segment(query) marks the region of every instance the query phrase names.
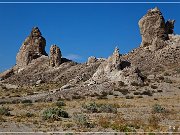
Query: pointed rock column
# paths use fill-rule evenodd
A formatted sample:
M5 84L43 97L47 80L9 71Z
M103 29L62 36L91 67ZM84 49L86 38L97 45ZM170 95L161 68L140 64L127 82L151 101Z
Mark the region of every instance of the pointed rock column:
M31 32L31 33L26 39L23 43L16 57L16 64L17 66L22 68L30 63L31 63L32 60L42 56L42 55L46 55L47 57L47 53L45 51L46 41L44 37L42 37L42 35L38 27L34 27Z
M156 6L156 8L148 10L147 14L140 19L139 24L140 32L142 37L142 41L141 45L142 47L154 45L153 49L159 49L165 46L164 41L168 39L168 35L166 31L165 22L164 18L162 14L158 8Z
M50 57L49 55L50 62L49 63L51 67L58 67L62 62L61 58L62 56L61 52L59 47L55 45L52 45L50 49Z
M108 65L109 65L109 69L112 70L116 69L119 70L120 68L121 61L121 57L119 52L119 48L116 47L112 55L112 56L109 57L107 61Z

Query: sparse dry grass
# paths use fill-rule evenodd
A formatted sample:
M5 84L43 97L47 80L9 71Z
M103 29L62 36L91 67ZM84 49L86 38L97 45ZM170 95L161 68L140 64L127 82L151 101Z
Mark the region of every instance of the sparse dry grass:
M178 114L179 110L178 105L179 98L177 94L173 96L163 97L159 97L158 100L153 100L153 97L148 97L139 99L139 98L130 99L130 100L123 98L101 99L90 98L86 99L77 99L70 101L65 100L63 104L67 106L60 106L64 110L68 112L70 117L66 119L63 118L59 121L50 122L42 120L42 112L47 108L58 107L56 102L36 102L29 105L25 105L24 103L10 104L4 104L3 106L11 109L10 114L11 112L12 116L1 116L0 121L15 122L16 124L25 123L30 125L32 124L34 125L33 130L36 131L48 131L57 130L55 131L62 130L67 131L71 130L73 131L77 131L77 124L74 118L73 113L81 113L84 115L88 116L88 122L87 126L78 127L78 131L97 131L103 129L111 131L111 130L118 131L132 131L140 129L144 131L156 131L157 129L167 131L169 125L166 126L163 122L166 121L173 122L177 126L178 121L179 117ZM83 104L88 104L94 102L100 104L109 104L118 109L116 114L103 112L101 113L88 113L82 112L83 108L82 107ZM159 104L167 109L169 113L158 113L158 115L152 112L152 108L154 104Z

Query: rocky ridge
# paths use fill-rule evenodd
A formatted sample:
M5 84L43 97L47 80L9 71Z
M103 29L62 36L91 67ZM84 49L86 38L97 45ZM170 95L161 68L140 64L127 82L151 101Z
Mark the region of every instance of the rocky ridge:
M140 31L142 38L142 42L140 47L125 55L121 55L118 48L115 49L112 55L107 59L101 58L97 58L93 56L89 57L87 63L80 64L63 58L59 47L55 45L51 45L49 57L45 51L46 40L42 36L40 30L36 27L32 29L30 36L26 39L17 55L17 63L13 68L0 74L1 83L7 84L5 83L16 85L20 87L33 87L37 85L59 84L48 89L43 96L43 99L53 98L55 99L60 97L65 98L72 99L73 97L78 95L82 97L89 96L95 94L100 94L103 92L112 92L122 87L130 96L135 91L142 93L149 88L151 94L153 94L153 89L149 85L154 83L162 88L163 86L155 81L159 77L165 72L172 71L179 67L180 63L180 36L174 34L174 20L168 20L166 23L162 14L158 8L154 8L149 10L146 15L141 18L139 22ZM41 100L42 96L36 96ZM153 79L148 76L154 76ZM175 75L173 71L171 75Z

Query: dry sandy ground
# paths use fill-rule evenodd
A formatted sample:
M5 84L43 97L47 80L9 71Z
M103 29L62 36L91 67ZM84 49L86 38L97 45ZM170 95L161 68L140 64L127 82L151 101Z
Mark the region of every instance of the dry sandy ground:
M24 104L23 103L13 104L6 104L0 105L10 109L11 116L6 116L2 115L0 118L0 131L3 132L54 132L60 131L67 132L113 132L126 131L126 127L124 126L133 127L128 130L127 131L144 132L166 132L171 131L176 132L180 132L180 94L178 89L174 89L166 92L156 93L152 96L135 97L132 99L127 99L122 97L118 97L113 95L107 95L108 99L98 99L95 97L91 97L87 99L74 99L70 101L63 101L67 105L62 107L70 116L70 118L63 118L59 121L51 121L42 119L42 114L45 109L49 108L56 107L56 102L40 102ZM117 113L108 113L104 112L98 113L94 113L86 112L82 106L85 104L92 103L94 102L97 104L108 104L112 105L117 109ZM87 127L83 125L78 123L74 118L76 114L81 114L85 116L87 121L93 125L92 127ZM154 112L153 107L156 103L166 110L165 112ZM33 114L32 116L28 116L27 113ZM174 129L170 129L170 126L176 128Z

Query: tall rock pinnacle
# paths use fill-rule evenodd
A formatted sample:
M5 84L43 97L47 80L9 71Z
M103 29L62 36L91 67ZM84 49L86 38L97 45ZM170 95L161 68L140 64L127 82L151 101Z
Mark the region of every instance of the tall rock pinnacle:
M42 37L42 35L38 27L34 27L31 32L29 36L26 38L21 47L16 57L16 65L19 67L23 67L29 64L32 60L42 56L42 55L46 55L47 57L47 53L45 51L46 41L44 37Z
M113 53L113 55L108 58L108 62L110 66L110 68L113 68L110 70L115 69L119 70L120 68L121 61L121 57L119 52L119 48L116 47Z
M157 44L157 42L162 42L168 39L168 33L166 32L165 21L164 16L163 18L162 14L158 8L156 6L156 8L148 10L147 14L141 18L139 22L140 32L142 37L142 41L141 45L142 47L147 46L153 45L154 43L155 47ZM157 48L161 48L162 47L158 47L157 45ZM163 43L159 43L161 44Z
M50 49L50 54L49 58L50 62L50 66L53 67L55 66L56 67L60 65L62 61L61 58L62 55L61 54L60 48L58 46L54 45L52 45Z

